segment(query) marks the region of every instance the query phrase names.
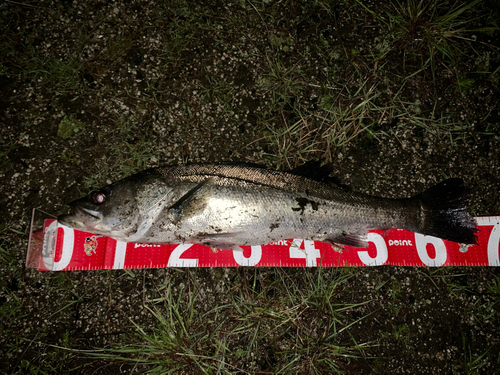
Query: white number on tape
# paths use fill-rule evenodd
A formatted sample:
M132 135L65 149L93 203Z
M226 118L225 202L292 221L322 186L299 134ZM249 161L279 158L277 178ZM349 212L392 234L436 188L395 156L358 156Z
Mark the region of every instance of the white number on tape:
M289 254L290 258L305 258L307 267L317 267L317 259L321 257L320 252L314 245L314 241L308 240L304 240L304 250L300 249L302 243L302 239L294 239L289 249Z
M500 264L499 244L500 240L500 221L497 221L492 229L489 237L487 250L488 256L489 266L499 266Z
M180 256L187 250L193 246L192 244L185 244L183 245L178 245L172 252L169 258L168 267L198 267L198 259L180 259Z
M379 234L375 233L368 233L367 237L367 241L372 242L375 246L377 251L375 257L370 256L367 250L358 251L358 255L361 261L368 266L384 265L388 258L388 251L386 242L383 236Z
M260 246L251 246L251 255L247 258L243 255L243 251L241 251L233 250L233 256L236 263L241 266L254 266L259 263L262 257L262 247Z
M423 235L415 232L415 242L417 251L420 258L423 263L428 266L432 266L437 267L442 266L446 262L447 258L447 250L445 245L442 239L436 237ZM427 250L427 244L433 244L435 251L435 257L431 258Z

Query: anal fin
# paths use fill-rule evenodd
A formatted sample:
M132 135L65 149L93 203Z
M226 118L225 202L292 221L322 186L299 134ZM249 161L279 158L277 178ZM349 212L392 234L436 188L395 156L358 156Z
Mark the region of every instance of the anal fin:
M361 233L342 233L338 235L324 240L324 242L333 244L337 244L354 247L363 248L367 248L368 246L367 237L365 233L359 234Z

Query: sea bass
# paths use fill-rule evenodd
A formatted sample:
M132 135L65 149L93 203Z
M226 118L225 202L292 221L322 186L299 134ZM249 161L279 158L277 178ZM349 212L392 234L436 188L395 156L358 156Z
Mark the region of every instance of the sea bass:
M73 228L107 236L128 242L168 244L183 243L201 244L213 247L240 250L239 245L258 245L284 239L299 238L358 247L367 247L366 236L368 230L396 228L408 230L466 244L476 243L476 220L468 213L464 182L460 179L449 179L411 198L393 199L370 196L339 187L312 173L306 168L289 172L275 171L253 165L237 164L201 164L149 169L97 190L85 197L71 203L72 213L58 217L59 222Z

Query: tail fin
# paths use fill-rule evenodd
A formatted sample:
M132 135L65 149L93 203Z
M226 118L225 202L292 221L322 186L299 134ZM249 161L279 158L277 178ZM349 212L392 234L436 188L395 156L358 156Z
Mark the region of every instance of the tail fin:
M453 178L444 181L432 187L413 198L419 200L422 210L422 218L420 232L447 240L460 243L469 244L475 244L478 238L473 234L477 232L475 219L469 213L467 209L468 201L466 197L467 190L462 179L457 178Z

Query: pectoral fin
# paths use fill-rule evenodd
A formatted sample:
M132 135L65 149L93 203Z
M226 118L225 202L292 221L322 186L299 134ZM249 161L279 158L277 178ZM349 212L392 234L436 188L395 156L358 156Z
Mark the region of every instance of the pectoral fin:
M242 233L240 232L236 232L224 233L215 231L214 233L209 230L213 230L213 228L206 228L211 232L199 233L195 236L197 240L205 246L209 246L213 248L234 250L238 251L242 251L241 247L234 243L233 239Z
M202 181L187 192L172 205L168 209L173 223L177 223L182 219L193 215L201 211L205 206L212 193L211 193L213 185L212 182L214 178L209 178Z

